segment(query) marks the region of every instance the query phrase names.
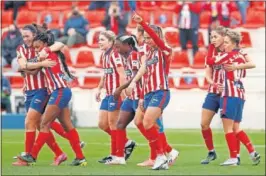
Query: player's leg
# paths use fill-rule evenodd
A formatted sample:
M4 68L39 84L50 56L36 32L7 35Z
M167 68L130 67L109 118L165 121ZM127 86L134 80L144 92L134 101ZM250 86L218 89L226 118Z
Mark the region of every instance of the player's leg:
M254 150L256 149L255 148L248 136L245 132L245 131L240 128L240 124L242 120L242 116L244 105L244 100L239 99L240 102L239 105L240 110L234 123L234 129L233 129L236 135L237 140L244 144L250 155L250 157L254 165L256 165L260 163L260 154ZM239 153L240 147L240 143L239 142L238 155ZM240 157L239 155L238 163L239 165L240 163Z
M170 98L170 92L168 91L157 91L155 92L149 93L149 94L145 96L144 106L146 110L144 116L143 124L145 129L146 129L149 139L149 141L151 141L155 143L157 152L157 155L154 166L151 168L155 170L162 169L168 169L167 159L164 153L163 145L162 142L159 137L159 132L157 127L156 126L156 121L162 114L163 109L168 105Z
M220 101L220 96L216 94L210 93L208 93L206 97L202 107L201 122L201 130L202 136L205 142L205 144L208 150L208 154L206 158L207 159L202 160L201 163L202 164L209 164L209 163L217 158L217 156L214 148L213 141L212 131L210 127L210 124L216 112L217 113L218 112Z
M230 158L221 164L223 166L236 166L238 161L237 158L237 139L235 134L233 130L234 122L235 119L237 114L238 109L236 105L238 103L234 97L222 97L221 100L220 106L222 110L221 111L221 115L225 136L230 154Z
M70 109L66 106L64 106L64 107L60 114L58 119L65 129L67 133L68 138L73 151L75 152L76 157L72 163L71 165L76 166L80 165L82 166L86 166L87 164L87 162L83 153L81 149L79 135L77 131L73 125L71 120L71 116ZM57 164L59 161L54 162Z

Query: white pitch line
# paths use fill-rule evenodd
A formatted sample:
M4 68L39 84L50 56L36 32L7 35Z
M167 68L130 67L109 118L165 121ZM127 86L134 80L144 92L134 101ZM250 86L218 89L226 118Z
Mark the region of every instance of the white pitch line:
M206 145L200 144L174 144L170 143L170 145L175 146L193 147L203 147ZM86 145L105 145L109 146L111 144L109 143L102 143L92 142L88 142L90 143L86 143ZM24 142L20 142L8 141L2 141L2 144L24 144ZM138 147L139 146L148 146L148 144L146 143L136 143ZM256 148L265 148L265 145L255 145ZM61 146L62 145L69 145L69 143L63 142L59 142ZM225 145L215 145L215 147L225 147Z

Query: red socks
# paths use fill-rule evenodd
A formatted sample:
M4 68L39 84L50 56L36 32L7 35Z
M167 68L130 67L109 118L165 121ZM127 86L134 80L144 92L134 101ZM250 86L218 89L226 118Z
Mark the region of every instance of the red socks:
M137 127L143 136L148 140L147 133L143 125L143 123L141 123L137 125Z
M68 138L69 136L69 141L71 145L73 151L75 152L77 160L78 159L83 159L84 157L84 155L83 155L79 142L80 144L80 141L78 133L75 128L71 129L67 134Z
M116 132L116 147L117 151L116 152L116 156L120 157L124 157L124 151L126 140L126 130L124 129L117 129Z
M116 149L117 151L116 144L116 136L117 130L111 130L111 155L114 156L116 155ZM125 146L124 144L123 148Z
M236 135L237 139L243 143L246 147L249 153L254 152L254 147L248 137L246 133L242 130L243 131L238 132Z
M108 126L108 128L104 130L107 134L111 136L111 130Z
M34 145L35 139L36 131L31 131L33 132L26 132L25 135L25 151L26 153L30 153Z
M54 153L57 157L58 156L62 154L63 153L61 149L58 144L57 144L54 136L52 132L50 131L49 137L46 142L49 147Z
M37 159L38 154L41 149L45 143L48 139L50 135L50 133L40 132L39 132L38 136L31 151L31 154L33 158Z
M50 125L51 129L53 129L56 133L65 138L68 139L67 134L67 133L64 129L60 123L54 121L54 123L53 121Z
M237 156L237 142L236 135L232 132L230 133L225 134L225 136L227 143L230 153L230 158L236 158Z
M240 141L241 140L237 139L236 148L237 148L237 154L240 154ZM237 136L235 137L237 138Z
M209 151L214 150L213 141L212 135L212 131L211 128L206 129L208 130L202 130L202 135L204 139L206 146L207 147Z
M159 138L159 134L158 130L155 126L155 125L153 126L149 129L146 130L148 135L149 142L151 143L155 143L157 152L157 154L162 155L164 154L163 146L162 143Z
M169 153L171 152L172 148L168 143L164 132L160 133L159 134L159 138L163 145L164 151L164 152Z

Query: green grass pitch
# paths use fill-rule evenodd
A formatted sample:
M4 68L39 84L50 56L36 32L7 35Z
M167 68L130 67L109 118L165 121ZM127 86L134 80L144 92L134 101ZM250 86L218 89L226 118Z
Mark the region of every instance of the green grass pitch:
M261 155L261 163L257 166L253 166L246 150L242 144L241 148L241 165L234 167L223 167L218 165L227 159L229 155L224 137L223 132L219 130L214 130L214 141L216 150L218 155L218 159L208 165L201 165L200 162L206 155L207 151L204 145L200 130L184 130L170 129L166 130L167 137L169 142L172 146L180 151L179 157L175 164L168 170L164 171L154 171L147 168L142 168L135 165L149 157L149 149L146 141L136 129L128 129L128 137L136 141L138 145L125 166L113 166L101 164L96 161L109 154L109 137L98 129L89 128L91 129L78 129L81 139L87 143L83 151L89 164L85 167L76 167L68 166L74 158L74 154L71 150L69 143L64 139L58 136L56 136L58 142L64 151L68 156L68 160L58 167L50 166L53 159L53 155L46 145L41 151L36 165L28 167L17 167L10 165L14 161L13 156L24 150L23 142L24 138L24 130L2 130L2 174L5 175L265 175L265 131L247 131L252 141L256 145L256 149Z

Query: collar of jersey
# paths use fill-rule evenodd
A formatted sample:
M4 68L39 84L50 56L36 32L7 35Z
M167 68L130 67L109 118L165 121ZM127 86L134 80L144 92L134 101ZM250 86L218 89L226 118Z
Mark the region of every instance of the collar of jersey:
M105 55L109 55L113 48L113 47L109 48L105 53Z

